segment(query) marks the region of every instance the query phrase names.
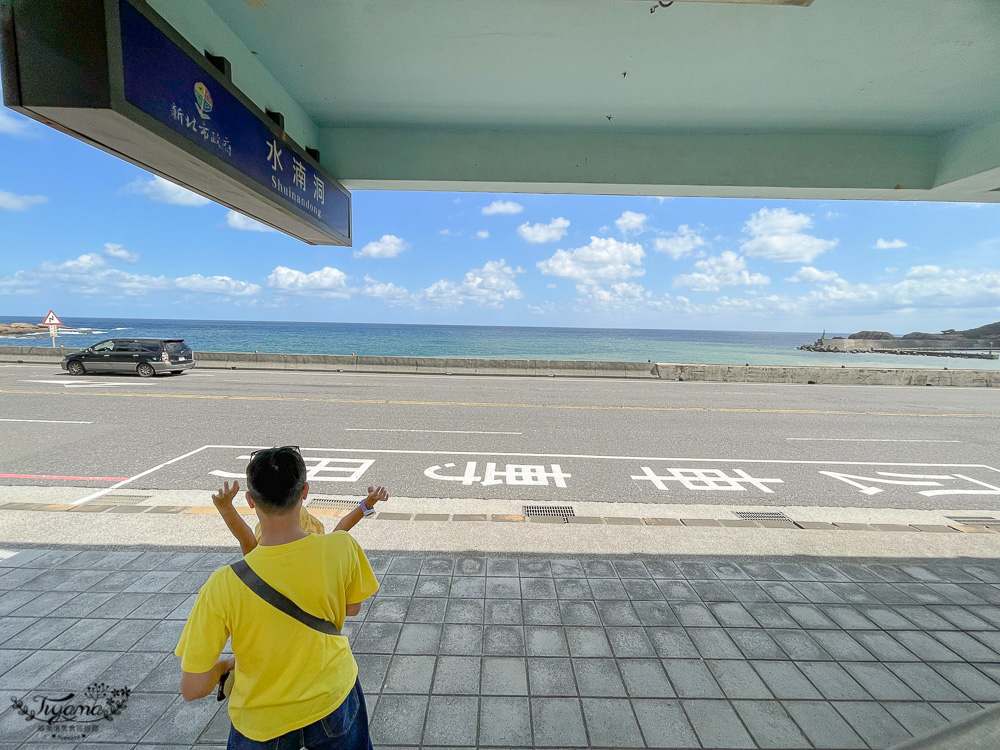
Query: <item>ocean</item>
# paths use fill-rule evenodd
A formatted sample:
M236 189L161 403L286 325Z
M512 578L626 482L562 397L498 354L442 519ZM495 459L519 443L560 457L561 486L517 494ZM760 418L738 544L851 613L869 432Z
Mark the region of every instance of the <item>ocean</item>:
M80 318L63 318L63 323L75 330L62 330L56 344L77 349L112 337L184 338L195 351L210 351L370 355L377 356L433 356L489 358L585 360L772 365L919 367L962 369L1000 369L999 361L868 354L831 354L796 351L797 346L815 341L821 332L754 332L695 330L619 329L384 324ZM0 336L0 346L49 346L48 334L28 336ZM35 319L0 316L0 322L39 322Z

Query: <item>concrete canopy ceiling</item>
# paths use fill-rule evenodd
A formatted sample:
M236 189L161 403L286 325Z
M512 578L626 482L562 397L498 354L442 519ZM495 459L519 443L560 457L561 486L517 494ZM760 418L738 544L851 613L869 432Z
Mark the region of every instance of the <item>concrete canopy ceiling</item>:
M151 0L151 4L196 46L231 58L235 82L261 106L284 111L290 135L321 150L323 163L350 187L567 192L1000 201L1000 2L988 0L815 0L809 8L683 1L650 14L654 0L268 0L262 8L244 0Z

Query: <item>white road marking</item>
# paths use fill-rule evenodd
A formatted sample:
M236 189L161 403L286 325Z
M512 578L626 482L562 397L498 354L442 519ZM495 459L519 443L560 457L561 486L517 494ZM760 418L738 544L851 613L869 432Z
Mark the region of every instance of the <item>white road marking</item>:
M917 439L873 439L851 438L809 438L789 437L785 440L792 441L823 441L846 442L884 442L907 443L960 443L961 441L955 440Z
M40 423L71 424L93 424L93 422L85 421L57 420L46 420L24 419L0 418L0 422Z
M385 432L427 433L456 434L473 434L496 435L524 435L520 432L503 432L481 431L445 430L405 429L373 428L345 428L345 431Z
M91 500L98 498L114 490L130 483L142 477L155 472L171 464L175 463L198 453L210 447L206 445L163 463L150 469L140 473L100 491L73 502L72 505L79 505Z
M32 383L53 384L62 385L67 388L86 388L109 387L119 387L127 383L115 383L74 379L75 380L22 380L18 382Z

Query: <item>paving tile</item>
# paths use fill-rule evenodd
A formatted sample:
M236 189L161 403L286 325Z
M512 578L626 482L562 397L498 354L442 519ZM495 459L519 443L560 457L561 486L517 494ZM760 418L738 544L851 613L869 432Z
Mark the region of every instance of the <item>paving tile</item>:
M569 651L564 629L560 627L526 626L524 630L527 656L569 656Z
M76 601L85 596L104 596L109 597L105 602L94 609L89 613L89 617L102 618L124 619L154 596L148 593L110 593L102 594L94 593L92 594L82 594L67 605L71 607Z
M687 633L703 658L708 659L743 659L743 654L723 628L690 628Z
M758 584L767 594L773 601L781 603L805 603L809 601L803 594L798 591L792 583L784 581L763 581Z
M646 569L654 579L681 579L684 577L675 563L669 559L661 557L657 558L643 557L642 561Z
M163 654L148 652L122 653L118 652L106 652L111 656L117 657L99 674L98 679L102 682L116 687L127 686L135 690L159 667L167 662L167 658ZM179 681L179 660L173 657L170 663L172 682L171 687L176 691Z
M486 559L479 557L461 556L456 561L454 572L454 576L486 576Z
M484 656L482 660L481 689L481 695L528 695L526 664L525 658Z
M605 632L611 646L615 658L646 657L652 657L656 655L654 648L648 639L642 627L608 627Z
M50 569L43 572L39 575L34 577L20 586L19 589L34 591L47 591L55 589L60 585L65 583L76 576L79 571L64 569Z
M8 664L12 665L0 676L0 689L7 690L33 689L41 685L53 674L73 658L77 654L66 651L38 650L27 655L23 650L0 652L4 660L0 665L0 670Z
M151 651L172 652L179 641L185 623L180 621L136 621L140 622L153 622L154 626L132 646L130 650L137 651Z
M734 707L748 730L760 748L791 748L796 750L807 746L808 741L780 703L774 701L751 700L734 702Z
M439 656L437 662L434 680L433 692L437 694L456 694L479 695L481 672L481 659L477 656Z
M603 560L583 560L582 565L585 573L588 578L593 578L618 579L618 574L611 562Z
M423 739L425 745L471 747L476 744L479 713L479 697L440 696L431 696L428 704Z
M409 622L432 623L444 623L446 608L448 600L444 598L413 597L409 602L405 620Z
M522 602L514 599L485 599L484 620L486 624L520 625L523 621L522 606Z
M413 693L426 694L430 692L436 657L429 655L394 655L390 661L386 675L383 689L383 693Z
M133 693L129 698L126 709L116 716L113 722L107 722L100 729L100 742L116 742L133 743L139 741L170 707L179 698L174 694L162 694L158 695Z
M632 607L641 622L644 626L676 626L679 624L669 604L664 601L632 601Z
M705 602L731 602L736 601L736 597L728 587L720 581L716 580L709 581L690 581L689 583L701 600Z
M942 630L956 630L961 628L950 621L940 616L928 607L917 605L905 605L895 607L895 611L908 620L919 629L931 631Z
M961 690L925 664L887 664L886 667L902 680L925 701L964 701L968 698Z
M745 729L739 718L729 703L721 700L683 700L682 704L687 716L703 747L708 748L723 748L734 750L738 748L754 748L755 744Z
M570 696L575 697L577 693L572 667L569 658L553 657L555 658L528 658L527 663L530 694L540 696Z
M721 602L708 605L711 611L718 622L725 628L757 628L761 627L743 605L737 602Z
M728 580L726 585L738 602L773 602L768 593L755 581L740 581Z
M526 652L524 630L523 626L495 625L485 625L484 632L483 653L492 655L525 656Z
M864 688L839 664L830 662L797 662L796 665L800 670L820 692L828 700L871 700L872 698Z
M809 633L837 662L856 661L876 661L875 657L850 636L847 632L836 630L814 630Z
M662 663L673 687L679 697L686 698L723 698L723 693L703 661L699 659L664 659Z
M643 624L634 608L632 603L619 601L612 604L605 602L597 602L599 615L603 625L611 627L637 627Z
M76 620L72 618L58 618L54 617L40 618L22 618L13 617L4 619L9 623L14 623L13 634L7 637L4 643L4 648L17 649L40 649L75 624Z
M843 599L825 584L821 582L796 582L793 585L796 590L810 602L816 604L831 604L844 603Z
M354 654L358 666L360 683L364 692L377 695L381 692L390 661L392 657L387 654Z
M0 590L9 591L17 590L32 580L42 575L45 571L41 569L27 568L15 568L3 574L0 578Z
M635 698L668 698L675 697L675 693L660 661L656 659L623 659L618 661L618 666L627 691L629 696Z
M646 746L631 706L629 700L601 698L585 698L581 700L584 716L591 745L618 748Z
M571 559L554 559L549 562L553 578L584 578L586 575L582 566L579 561Z
M165 655L149 652L135 652L149 657L151 662L157 657L161 657L160 662L154 665L144 679L136 687L137 692L163 692L175 694L177 690L180 668L180 660L172 654ZM123 661L124 657L114 664L116 665ZM146 668L142 665L140 672ZM232 654L223 652L227 656Z
M109 630L90 645L90 650L126 651L131 649L142 638L156 626L156 621L148 620L123 620L112 626ZM176 641L170 646L171 650L176 644Z
M525 697L491 697L484 696L480 699L479 746L492 746L508 748L530 746L532 743L529 699Z
M562 618L559 602L550 600L535 600L521 601L522 621L527 625L562 625Z
M504 558L487 558L487 576L496 577L516 577L519 575L518 570L518 562L516 559Z
M189 595L181 594L169 594L159 593L149 597L126 616L130 618L143 619L161 619L166 618L174 611L183 604ZM124 593L117 596L126 596Z
M407 597L393 597L380 595L375 597L367 613L366 619L370 622L404 622L411 600Z
M865 583L860 585L864 590L884 604L897 605L911 605L915 603L913 599L893 584L887 583Z
M705 663L728 699L771 699L772 695L757 674L747 662L731 660L710 660Z
M593 658L595 659L572 659L572 665L576 678L579 694L583 696L600 697L625 697L626 693L616 661L612 659Z
M484 577L478 576L457 576L452 579L449 596L453 598L464 598L481 599L485 597L486 587L486 581Z
M1000 662L1000 655L967 633L955 631L932 632L932 637L967 661L978 662Z
M808 603L786 603L782 605L786 612L797 622L800 627L807 629L832 629L837 628L836 623L824 614L823 610L815 605Z
M591 626L600 626L602 622L595 605L594 601L560 601L558 605L562 616L562 623L566 625Z
M938 595L952 602L957 605L979 605L987 603L988 600L982 597L962 586L952 583L942 583L938 584L926 584L926 587ZM995 602L996 597L992 596L989 598ZM992 592L993 590L988 587L984 587Z
M373 745L380 746L395 744L406 745L420 745L428 702L428 696L381 694L370 721L370 728Z
M529 600L534 599L556 599L556 593L554 584L552 578L530 578L520 577L521 598Z
M966 717L970 714L982 710L979 704L970 702L964 703L947 703L937 702L929 704L950 721L956 721Z
M110 593L81 593L59 608L60 615L68 617L85 617L89 615L99 606L110 600L114 595Z
M469 655L480 655L483 651L483 626L471 624L447 624L443 626L439 650L440 654Z
M423 559L421 566L419 571L420 575L435 575L452 576L455 566L455 560L450 557L429 557Z
M603 628L569 626L565 630L570 653L573 657L603 657L612 656L611 648Z
M392 653L394 649L402 627L401 623L365 622L358 633L351 642L352 651L358 653Z
M933 607L933 612L962 630L988 630L993 629L991 624L986 622L972 614L969 610L963 607L947 605Z
M786 659L786 654L771 637L768 633L762 629L734 628L726 631L728 635L736 644L744 657L748 659Z
M619 578L624 579L632 579L651 578L651 575L641 560L619 560L611 562Z
M803 699L818 699L822 697L794 663L785 661L755 661L750 663L775 697L782 700Z
M399 596L408 597L413 595L416 584L417 576L413 575L396 575L386 574L379 581L380 585L379 594L386 596Z
M179 573L165 585L160 589L159 593L164 594L174 593L179 594L188 594L197 593L210 576L210 571L184 571Z
M910 733L894 719L892 715L876 702L839 702L832 704L836 709L852 727L870 746L880 748L891 746L910 738Z
M450 575L437 576L429 575L419 575L414 590L414 596L419 597L444 597L448 595L452 579Z
M518 575L521 577L547 577L551 578L553 575L551 566L549 561L544 559L518 559L517 564Z
M828 660L833 659L812 637L808 631L785 629L776 629L768 631L772 637L789 658L799 661L806 660Z
M799 624L778 604L770 602L750 602L745 604L746 608L763 628L800 628Z
M419 557L403 555L397 555L392 557L386 572L391 575L415 575L419 573L423 563L423 559Z
M891 631L889 634L914 654L919 656L918 661L928 662L933 661L962 661L961 657L943 645L928 633L913 630Z
M966 609L978 617L988 622L995 628L1000 628L1000 606L971 606Z
M534 738L535 747L587 747L588 742L579 699L573 698L531 698L531 713Z
M44 617L53 613L76 596L76 592L45 592L41 593L35 592L19 591L10 594L29 594L32 598L15 609L11 610L8 614L15 616Z
M901 680L885 666L877 663L861 662L842 663L843 668L873 697L877 700L917 700L918 696Z
M699 602L700 598L697 593L687 581L667 580L656 580L655 582L663 597L668 601L680 601Z
M442 634L442 624L406 623L401 628L395 650L396 653L409 654L437 654Z
M878 604L879 600L861 586L856 583L836 583L830 582L826 584L827 588L840 597L846 602L853 604Z
M685 629L678 627L665 627L661 628L647 628L647 636L660 658L685 658L698 657L699 653L689 637Z
M900 662L921 660L887 633L880 631L854 631L849 634L879 660Z
M881 705L891 713L896 720L913 736L919 736L938 729L949 722L946 718L929 704L908 702L885 702Z
M718 624L711 612L706 605L699 603L677 602L672 602L671 606L678 621L682 625L686 627L717 627Z
M489 599L521 599L521 578L496 578L488 577L486 580L486 597Z
M863 749L867 746L863 741L830 703L809 701L790 701L782 703L785 709L816 748L823 748L845 750L856 748Z
M853 607L846 605L822 605L820 608L824 614L837 624L836 625L845 630L868 630L877 629L878 626Z
M73 624L53 639L48 642L47 647L52 649L81 651L86 648L116 624L116 620L108 619L82 619L78 620L70 620ZM9 647L17 647L16 643L11 642ZM37 648L45 644L38 644Z
M631 701L633 709L648 747L653 748L699 748L700 744L678 700L667 700L647 699Z
M640 578L629 578L622 581L623 586L629 599L633 601L654 601L663 600L664 597L660 589L653 580Z
M890 630L913 628L914 626L912 622L901 615L893 609L882 605L872 605L868 606L859 606L858 610L865 616L879 627Z
M144 744L157 742L164 743L169 742L179 744L194 744L203 730L218 711L217 702L206 700L187 702L180 696L176 696L173 702L141 738Z
M583 578L555 578L555 587L557 595L560 600L593 600L593 595L588 580Z
M727 561L710 561L706 563L718 578L725 580L747 580L749 577L746 572L735 563Z

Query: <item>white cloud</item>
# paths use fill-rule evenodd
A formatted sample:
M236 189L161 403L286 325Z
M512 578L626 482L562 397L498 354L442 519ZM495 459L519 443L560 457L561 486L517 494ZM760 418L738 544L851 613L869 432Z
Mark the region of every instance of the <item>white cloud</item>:
M41 270L48 273L62 273L71 274L86 273L106 267L106 261L99 254L93 253L80 254L77 258L58 264L47 261L41 265Z
M583 283L577 284L577 291L581 298L585 299L587 303L615 309L633 309L647 297L647 293L642 285L634 282L619 282L606 287L594 284Z
M641 244L624 242L613 238L604 238L592 236L589 245L570 250L558 249L551 258L541 261L536 264L543 274L575 279L582 282L615 281L642 275L645 269L637 268L646 256Z
M373 258L394 258L407 249L410 245L401 238L394 235L385 234L380 239L368 243L359 251L353 252L353 257L358 258L364 257Z
M276 230L256 220L235 211L229 210L226 215L225 223L227 227L242 231L267 232L275 232Z
M19 195L6 191L0 190L0 209L19 212L23 212L36 205L48 202L48 197L39 195Z
M439 234L445 236L457 236L461 233L452 230L448 228L446 228L439 231Z
M656 238L654 245L655 251L666 253L675 260L692 253L699 248L707 244L706 240L698 233L685 224L679 226L677 232L663 237Z
M786 281L807 283L826 282L833 281L840 278L836 271L822 271L810 266L804 266L797 271L793 276L786 278Z
M899 269L896 267L888 267L884 268L885 273L892 274L892 273L896 273Z
M566 235L570 222L563 217L553 218L548 224L537 223L532 225L525 223L518 227L518 234L529 243L538 244L549 242L557 241Z
M757 273L751 274L746 269L746 260L732 251L726 251L718 256L714 256L698 261L694 264L695 272L676 277L673 283L674 287L685 287L697 291L718 291L721 286L756 286L769 284L770 280L767 276Z
M935 265L923 265L911 267L906 273L906 278L926 278L939 276L942 272L942 267Z
M646 221L651 217L645 214L631 211L625 211L614 223L620 232L625 236L632 234L638 234L645 230Z
M892 249L908 248L908 243L900 239L886 240L880 237L872 248L881 250Z
M126 185L125 192L138 195L142 195L157 203L186 206L203 206L209 204L210 200L158 176L154 176L148 179L140 177Z
M419 304L425 302L434 306L446 308L456 307L468 302L493 307L501 307L504 301L512 299L520 299L524 296L516 283L516 274L525 272L520 268L512 268L501 259L496 261L488 261L483 267L468 271L462 281L458 283L443 279L422 290L416 296L415 302Z
M364 280L366 285L358 291L362 294L381 299L391 304L395 304L407 301L410 295L406 288L392 283L382 283L373 278L366 276Z
M268 286L281 292L296 294L340 298L346 298L350 296L346 284L347 276L341 271L332 267L327 267L308 273L282 266L277 266L267 278Z
M751 257L761 257L780 262L810 263L815 257L835 247L838 240L825 240L802 232L812 226L812 219L804 214L796 214L786 208L771 209L763 208L749 218L744 227L744 231L751 236L741 244L741 250Z
M525 209L522 205L513 201L504 201L498 200L482 208L482 214L486 215L501 214L516 214L520 213Z
M489 232L486 230L480 230L475 233L475 237L481 239L487 239L489 236Z
M548 283L547 286L547 288L551 289L555 289L557 288L557 284L553 283Z
M21 136L28 133L30 122L27 118L20 116L15 116L6 110L0 104L0 134L15 136Z
M234 279L228 276L211 276L207 277L200 274L196 274L177 278L174 283L182 290L231 296L250 296L258 294L261 290L260 285Z
M114 243L104 243L104 253L106 256L118 259L128 263L136 263L140 258L139 253L132 253L124 249L122 245Z

